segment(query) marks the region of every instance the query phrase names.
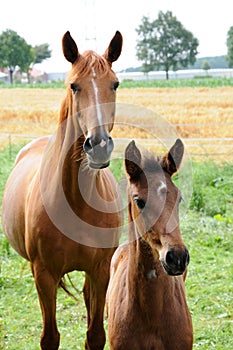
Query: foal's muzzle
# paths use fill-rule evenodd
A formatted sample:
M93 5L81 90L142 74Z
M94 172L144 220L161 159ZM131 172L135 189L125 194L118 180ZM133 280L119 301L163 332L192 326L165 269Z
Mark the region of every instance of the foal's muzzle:
M111 137L112 136L106 135L103 136L99 135L95 135L93 136L87 137L83 145L83 148L88 158L88 162L90 167L96 169L101 169L106 167L109 166L110 162L110 157L114 147L113 141Z
M179 275L183 274L187 267L189 263L190 259L189 253L186 247L183 251L172 249L168 250L164 260L162 262L163 267L169 276L170 275L175 276L175 275Z

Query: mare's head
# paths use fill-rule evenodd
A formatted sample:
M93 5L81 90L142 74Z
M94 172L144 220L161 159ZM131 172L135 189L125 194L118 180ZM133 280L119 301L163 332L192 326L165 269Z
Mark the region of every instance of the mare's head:
M98 169L103 168L108 166L113 148L113 142L110 133L113 127L115 115L116 90L119 84L117 77L111 68L113 62L117 60L121 53L122 45L122 37L121 33L117 31L110 43L104 54L101 56L92 51L87 51L80 55L76 44L69 32L65 33L62 41L64 57L73 65L67 79L68 85L68 94L66 102L63 104L62 113L60 120L61 123L70 115L77 118L82 138L84 135L83 149L87 156L90 167Z
M130 226L137 238L140 237L148 243L156 259L160 259L164 269L169 275L176 275L183 274L189 262L189 253L182 240L179 226L178 207L182 198L179 190L172 181L172 176L178 169L182 160L184 149L183 143L178 139L166 155L162 158L158 159L150 153L141 153L133 140L127 147L125 154L125 167L128 180L129 212L129 216Z

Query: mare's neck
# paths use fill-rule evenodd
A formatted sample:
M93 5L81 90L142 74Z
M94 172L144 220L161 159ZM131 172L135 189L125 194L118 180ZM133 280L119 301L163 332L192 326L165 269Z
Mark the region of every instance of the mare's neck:
M87 158L85 153L83 150L84 136L78 121L77 113L72 113L71 104L71 97L68 93L61 106L59 123L57 131L55 135L48 146L44 159L45 161L42 167L44 170L44 177L46 181L50 182L48 191L52 192L55 198L58 190L59 192L61 186L67 197L68 201L74 204L78 200L81 206L80 198L82 197L81 190L84 191L87 197L91 194L97 178L99 174L99 171L89 168Z

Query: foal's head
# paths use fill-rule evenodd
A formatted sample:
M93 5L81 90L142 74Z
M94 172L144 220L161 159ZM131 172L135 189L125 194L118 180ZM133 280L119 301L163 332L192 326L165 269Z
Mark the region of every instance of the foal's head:
M64 57L73 65L67 79L68 83L68 88L69 102L65 107L66 110L63 116L64 120L69 114L77 118L81 133L85 138L83 148L87 156L90 167L99 169L108 166L111 153L113 149L113 142L110 133L113 127L115 111L116 90L119 84L117 77L111 68L113 62L117 60L121 53L122 45L122 35L117 31L110 43L104 54L101 56L92 51L87 51L80 55L76 44L69 32L65 33L62 40Z
M129 212L130 226L134 230L134 234L147 242L151 248L156 259L159 258L166 272L170 275L178 275L184 272L189 262L189 253L182 240L179 227L178 208L182 198L180 192L171 179L172 176L178 169L182 160L184 149L183 143L178 139L166 155L161 160L157 159L150 153L140 153L133 140L128 146L125 152L125 166L128 179Z

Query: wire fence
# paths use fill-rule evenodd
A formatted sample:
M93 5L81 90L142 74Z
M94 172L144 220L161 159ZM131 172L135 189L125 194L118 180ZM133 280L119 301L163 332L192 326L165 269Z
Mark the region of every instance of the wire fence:
M220 162L233 162L233 122L218 123L212 122L207 123L182 123L172 124L172 127L177 130L177 135L181 134L189 134L189 129L194 127L203 131L204 128L216 128L220 129L222 127L232 130L230 133L232 137L181 137L185 145L186 150L191 158L202 161L209 159ZM52 130L56 130L56 124L44 122L40 123L36 122L28 122L0 121L0 149L7 147L9 150L9 154L11 157L13 145L21 143L24 144L40 136L45 136L41 133L40 126L43 130L48 128L48 133ZM135 141L149 148L160 148L161 144L166 145L172 142L174 134L169 141L169 137L165 138L163 136L160 138L146 138L134 137ZM115 147L115 152L119 154L123 152L125 145L129 142L130 138L126 137L114 137ZM142 127L146 130L150 130L150 134L154 132L155 136L158 128L158 124L132 124L136 128L141 128ZM1 132L2 127L11 129L11 125L18 131L23 126L27 126L33 133L15 132ZM33 132L34 129L38 129L36 133Z

